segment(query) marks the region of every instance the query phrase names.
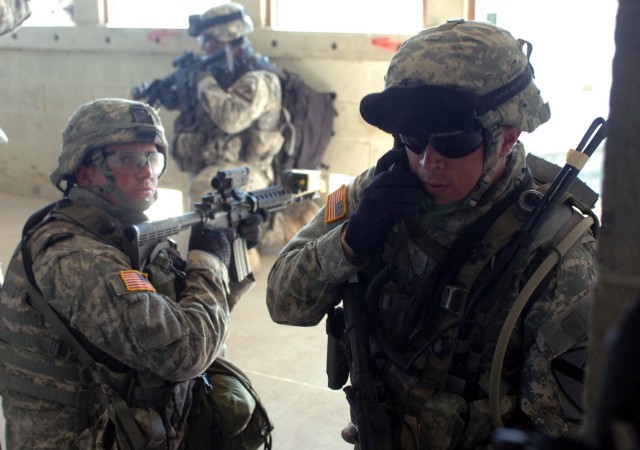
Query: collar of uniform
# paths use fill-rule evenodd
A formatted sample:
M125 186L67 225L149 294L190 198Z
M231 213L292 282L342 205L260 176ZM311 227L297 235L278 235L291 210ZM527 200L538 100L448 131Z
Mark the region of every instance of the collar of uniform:
M126 209L114 204L97 193L89 189L77 186L73 186L68 195L68 198L79 205L90 207L96 207L102 210L122 223L126 225L139 223L148 220L147 216L143 213L137 211Z
M450 205L444 205L440 208L434 208L417 218L416 224L422 232L427 233L442 246L448 248L466 228L478 218L489 211L493 206L526 179L526 174L523 170L525 166L525 154L523 145L519 142L513 149L511 159L503 175L481 198L478 204L472 208L465 207L461 202Z

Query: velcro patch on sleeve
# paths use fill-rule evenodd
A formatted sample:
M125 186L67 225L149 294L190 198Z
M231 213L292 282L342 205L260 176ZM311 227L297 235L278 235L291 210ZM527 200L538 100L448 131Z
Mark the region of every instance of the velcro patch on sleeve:
M148 280L147 275L141 272L134 270L124 270L119 273L121 277L124 282L126 290L130 292L136 292L143 291L156 292L155 288Z
M342 186L328 196L327 198L325 210L325 223L330 223L343 218L347 213L347 203L346 199L347 187L343 184Z

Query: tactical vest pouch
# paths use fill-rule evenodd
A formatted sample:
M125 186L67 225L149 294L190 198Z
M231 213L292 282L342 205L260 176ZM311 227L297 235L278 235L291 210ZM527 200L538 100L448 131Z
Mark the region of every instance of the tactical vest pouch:
M157 412L151 409L130 407L121 399L110 403L105 413L90 431L95 437L95 449L100 450L115 449L128 450L147 449L162 450L172 448L167 445L166 434L160 418Z
M130 384L126 401L120 396L112 392L105 395L105 411L90 431L94 436L96 449L108 449L135 450L142 449L165 450L176 450L181 447L186 430L186 419L191 406L191 398L192 380L166 385L159 379L138 374ZM155 381L155 385L149 384L149 380Z
M187 450L219 449L228 450L242 449L253 450L262 446L266 449L271 449L271 432L274 427L264 406L246 374L239 367L219 356L207 370L205 375L198 380L194 392L194 403L189 420L189 431L187 437Z

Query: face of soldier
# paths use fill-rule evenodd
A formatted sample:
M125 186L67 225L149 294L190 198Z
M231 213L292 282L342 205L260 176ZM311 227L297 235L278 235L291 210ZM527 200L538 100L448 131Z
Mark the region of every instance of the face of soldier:
M164 167L164 155L158 152L154 143L128 143L105 146L104 151L106 167L113 173L114 182L128 200L134 202L148 202L152 200L157 190L158 178ZM78 184L83 187L90 187L105 188L109 184L101 168L95 163L88 166L80 166L76 175ZM120 201L114 195L106 194L105 197L113 203L122 206Z
M200 45L201 50L207 55L211 55L225 46L225 43L219 41L215 39L212 35L207 34L203 34L198 37L198 41Z
M485 152L483 143L470 153L464 156L455 158L448 158L439 153L430 140L421 152L416 152L415 148L406 150L409 162L410 170L419 177L423 184L424 189L430 196L435 205L444 205L453 203L463 200L469 195L483 175ZM498 162L500 168L489 184L495 183L504 173L506 158L517 141L520 131L512 127L504 127Z
M433 145L429 143L421 153L417 155L414 151L406 150L411 171L418 176L423 184L424 189L430 196L434 204L443 205L463 200L471 191L482 175L484 156L484 145L479 146L475 151L464 157L453 159L446 158L437 151Z

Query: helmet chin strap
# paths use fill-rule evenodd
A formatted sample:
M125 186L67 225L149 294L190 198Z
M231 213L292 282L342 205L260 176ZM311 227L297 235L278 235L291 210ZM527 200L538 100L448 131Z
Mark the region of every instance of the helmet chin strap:
M115 199L118 205L125 209L142 213L154 204L158 196L157 190L151 199L147 200L130 200L125 194L116 184L113 172L107 167L105 158L97 158L94 161L98 166L107 180L107 185L104 187L92 187L88 189L103 197L113 202L111 199Z
M483 169L483 175L467 197L462 202L463 207L475 207L484 193L488 190L495 175L501 169L498 165L500 146L502 142L502 126L495 126L489 130L485 130L485 155Z

